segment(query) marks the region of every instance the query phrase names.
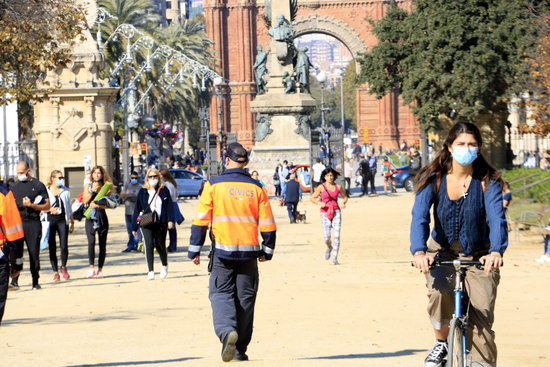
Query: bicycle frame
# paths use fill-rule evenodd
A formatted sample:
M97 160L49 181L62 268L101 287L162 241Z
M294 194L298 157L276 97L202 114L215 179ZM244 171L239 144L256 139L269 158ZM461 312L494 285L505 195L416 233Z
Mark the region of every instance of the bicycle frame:
M441 261L438 259L434 262L434 266L440 266L442 265L451 266L455 269L455 273L454 304L453 318L450 323L449 339L448 343L449 353L447 364L447 366L454 367L466 367L467 359L466 338L468 319L468 310L464 314L463 305L463 300L465 296L464 288L465 266L472 266L470 265L480 266L479 261L463 260L456 259L451 261ZM455 333L460 332L459 339L461 341L459 346L460 350L458 356L455 352L455 342L456 340ZM456 355L457 360L453 360Z
M461 367L466 367L466 356L467 352L466 347L466 336L467 314L465 316L463 313L463 302L462 302L464 295L463 289L464 275L465 270L463 267L461 260L453 260L452 264L453 264L456 274L455 278L454 301L454 308L453 319L457 319L459 327L462 333L462 350L463 360L464 366L458 366Z

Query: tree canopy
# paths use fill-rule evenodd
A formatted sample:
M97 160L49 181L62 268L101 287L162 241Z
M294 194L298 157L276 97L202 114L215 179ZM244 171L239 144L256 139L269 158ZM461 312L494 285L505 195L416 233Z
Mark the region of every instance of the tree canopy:
M535 121L535 125L531 128L526 128L527 132L533 132L542 136L546 136L550 134L550 13L546 10L533 7L532 12L536 20L535 24L540 31L537 41L537 47L530 56L532 60L528 89L531 94L528 104L533 114L529 117Z
M371 21L374 33L380 42L359 59L362 69L358 81L368 83L369 90L380 98L395 89L401 94L405 103L411 104L424 130L439 129L442 115L455 120L462 117L473 119L481 113L491 112L498 113L507 110L506 100L511 92L522 90L528 75L528 64L525 57L533 48L533 35L536 31L530 14L527 10L528 1L490 0L418 0L413 3L413 11L408 12L394 5L390 5L384 18L378 21Z
M119 19L107 17L101 29L104 43L120 24L131 24L137 29L155 40L156 45L166 45L207 66L213 64L213 58L210 52L211 42L204 31L204 25L200 19L196 18L179 23L175 22L166 27L159 27L160 17L155 11L153 4L150 0L99 0L98 5ZM149 86L153 85L148 97L148 102L147 114L153 114L159 122L188 126L195 132L200 129L197 111L198 107L198 100L202 94L196 87L191 73L185 74L185 78L177 82L169 90L165 88L174 75L169 76L167 80L162 66L165 60L152 60L154 67L148 72L141 75L137 88L141 96ZM110 42L105 49L107 67L102 76L107 77L110 72L121 59L125 51L125 42ZM147 59L144 50L137 48L135 52L135 67L140 65ZM119 76L122 80L122 69Z
M71 55L71 46L76 42L84 27L84 12L71 0L0 0L0 106L15 100L30 100L35 98L37 82L46 70L52 70L68 61Z
M344 72L343 82L344 92L344 119L345 129L356 129L356 91L355 80L357 76L355 70L355 62L350 62ZM337 127L341 127L341 98L340 81L338 77L332 82L327 82L324 91L324 98L325 108L328 108L325 114L325 118L328 125L332 125ZM312 85L311 92L313 98L318 101L319 105L311 114L311 119L314 126L321 126L321 85L313 75L310 80Z

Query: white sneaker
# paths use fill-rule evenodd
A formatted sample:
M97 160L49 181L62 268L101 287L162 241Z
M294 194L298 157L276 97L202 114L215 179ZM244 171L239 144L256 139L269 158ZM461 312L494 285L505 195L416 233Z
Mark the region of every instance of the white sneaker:
M95 270L94 268L89 268L87 271L87 275L85 276L89 279L94 278L96 274Z
M155 276L155 275L154 271L151 271L147 273L147 279L150 280L154 280Z
M546 255L541 255L539 258L535 259L536 262L541 263L550 262L550 256Z
M167 277L168 273L168 266L162 266L160 273L160 277L161 279L165 279Z

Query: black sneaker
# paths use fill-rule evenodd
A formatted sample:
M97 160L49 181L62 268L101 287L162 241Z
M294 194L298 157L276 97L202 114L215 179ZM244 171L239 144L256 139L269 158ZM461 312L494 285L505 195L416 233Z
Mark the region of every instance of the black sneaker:
M121 251L123 253L127 253L132 251L132 249L131 248L127 248Z
M438 341L436 343L426 358L424 362L424 367L443 367L443 363L444 359L447 355L448 351L447 350L447 343Z
M236 343L238 339L238 335L236 331L232 330L227 334L223 340L222 352L221 353L222 359L224 362L228 362L232 360L234 357L236 353Z
M20 288L17 281L13 280L9 283L8 288L10 290L19 290Z
M249 359L249 357L245 354L247 353L241 352L237 350L233 359L235 361L248 361Z
M41 288L41 286L37 283L38 284L34 284L32 287L33 290L40 290Z

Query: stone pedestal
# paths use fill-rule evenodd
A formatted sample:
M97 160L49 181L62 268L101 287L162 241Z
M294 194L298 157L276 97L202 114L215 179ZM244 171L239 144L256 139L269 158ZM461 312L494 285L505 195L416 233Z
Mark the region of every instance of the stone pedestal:
M114 103L118 88L110 88L107 82L99 78L98 73L104 66L103 56L99 50L88 28L84 33L85 39L74 46L71 59L67 66L48 73L44 83L55 90L42 98L35 106L35 119L34 130L38 141L40 181L47 182L53 169L60 170L64 173L73 195L82 190L82 180L84 176L84 156L90 156L91 166L102 165L109 174L113 174L112 154L113 150L114 112ZM96 14L95 3L87 4L88 25L91 25Z
M301 124L297 116L308 116L316 105L316 101L308 94L289 94L269 92L259 96L251 103L251 110L258 115L266 116L270 124L271 132L258 142L258 133L256 143L251 153L249 166L250 170L258 170L260 178L266 185L270 194L274 194L274 188L272 184L272 178L276 165L286 160L295 164L310 164L309 124Z

